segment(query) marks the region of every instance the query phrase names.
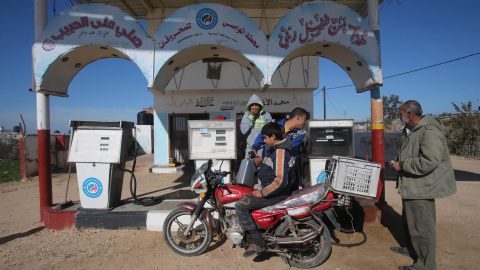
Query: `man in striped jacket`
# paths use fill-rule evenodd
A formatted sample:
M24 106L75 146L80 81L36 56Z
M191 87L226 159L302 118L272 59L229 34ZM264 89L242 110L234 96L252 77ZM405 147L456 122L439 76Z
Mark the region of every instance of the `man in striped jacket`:
M269 147L259 168L258 175L260 185L259 189L254 191L251 195L246 195L240 200L235 205L237 215L243 230L250 233L252 237L252 242L244 254L244 257L249 257L263 252L266 248L266 244L257 229L255 222L250 213L253 210L258 209L275 204L283 200L291 194L290 189L290 178L295 177L294 162L290 151L292 143L288 138L283 136L283 129L279 124L272 122L263 127L260 133L264 135L264 141Z

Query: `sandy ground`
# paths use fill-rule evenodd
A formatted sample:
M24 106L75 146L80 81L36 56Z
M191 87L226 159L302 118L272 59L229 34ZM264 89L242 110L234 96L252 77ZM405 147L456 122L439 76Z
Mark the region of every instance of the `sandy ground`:
M277 256L272 254L261 255L253 260L242 258L243 249L234 247L229 241L214 242L206 253L195 257L182 257L169 250L164 241L161 232L126 230L74 230L54 231L45 229L39 221L39 205L38 176L26 182L0 184L0 269L99 269L188 269L246 269L250 268L267 269L286 269L290 267ZM437 200L437 255L438 269L476 269L480 263L478 252L480 248L480 232L476 230L480 223L480 160L475 160L452 157L457 181L458 192L451 197ZM329 259L318 269L397 269L397 265L411 265L412 259L391 252L388 247L402 243L401 214L401 201L394 187L395 183L389 175L386 182L386 200L388 204L388 214L381 223L365 223L364 228L368 238L367 242L360 246L350 248L335 246ZM138 182L138 196L154 196L161 195L167 198L192 198L188 185L190 175L181 173L160 175L148 173L149 162L139 162L136 171ZM53 177L54 203L64 202L68 177L68 173L54 173ZM78 200L79 196L76 175L72 173L67 198L69 200ZM129 198L128 185L129 176L125 175L123 198ZM338 235L345 242L354 235ZM357 234L352 242L362 241L362 234Z

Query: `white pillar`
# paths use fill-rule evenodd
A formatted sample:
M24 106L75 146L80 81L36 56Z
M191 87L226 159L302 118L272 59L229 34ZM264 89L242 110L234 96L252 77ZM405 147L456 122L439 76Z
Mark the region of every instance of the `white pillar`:
M49 95L37 93L37 130L50 130L50 120L49 99ZM48 0L34 0L34 13L35 35L35 42L48 23ZM38 90L36 86L34 73L32 71L33 85L32 90L34 91Z

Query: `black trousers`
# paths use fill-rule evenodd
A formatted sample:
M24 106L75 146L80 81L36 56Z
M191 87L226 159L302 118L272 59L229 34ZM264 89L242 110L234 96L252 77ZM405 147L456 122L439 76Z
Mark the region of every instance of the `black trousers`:
M402 215L403 223L406 234L408 247L414 251L417 257L413 267L419 270L436 270L436 216L435 199L402 199L403 210Z
M251 211L275 204L285 199L281 197L263 198L257 198L253 196L245 194L243 198L236 202L235 207L236 213L240 222L240 224L243 230L246 231L257 229L255 221L251 215Z

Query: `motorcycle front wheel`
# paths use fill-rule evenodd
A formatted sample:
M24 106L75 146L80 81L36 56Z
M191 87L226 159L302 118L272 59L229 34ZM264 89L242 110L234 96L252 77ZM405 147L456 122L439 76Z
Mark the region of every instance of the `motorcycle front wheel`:
M332 247L330 234L327 228L323 223L319 224L312 219L311 220L299 222L295 224L295 230L298 237L308 234L314 231L318 231L323 227L321 231L321 235L312 240L305 243L292 245L282 245L281 247L288 250L288 253L284 255L280 254L281 258L289 265L299 268L311 268L319 266L327 260L331 253ZM276 229L276 236L289 237L294 237L286 221Z
M165 220L163 228L163 232L164 238L167 244L174 252L183 256L195 256L204 252L212 242L213 232L209 230L206 220L197 219L189 232L185 231L191 219L190 211L178 208L170 213Z

